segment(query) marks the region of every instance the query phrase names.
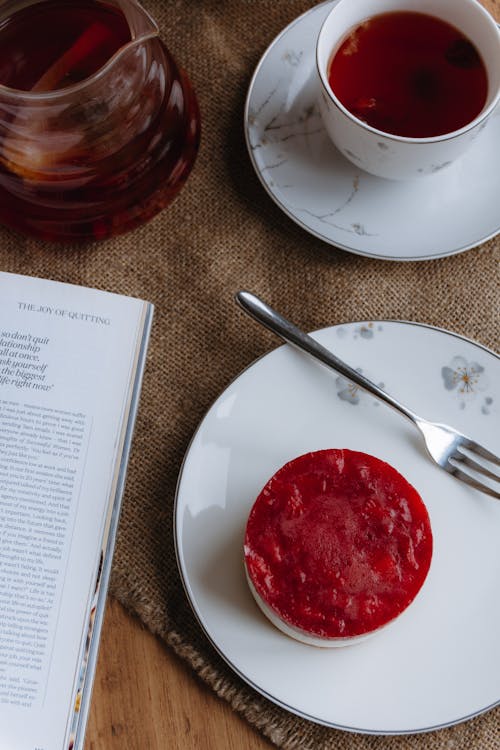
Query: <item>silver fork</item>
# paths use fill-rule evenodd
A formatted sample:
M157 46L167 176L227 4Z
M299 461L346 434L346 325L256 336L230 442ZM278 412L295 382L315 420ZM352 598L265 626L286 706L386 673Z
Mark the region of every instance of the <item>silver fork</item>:
M246 313L286 341L315 358L398 411L410 420L421 432L429 455L444 470L476 489L500 499L500 458L469 438L448 426L431 422L417 415L360 373L345 363L311 337L266 304L256 296L246 291L241 291L236 294L236 300Z

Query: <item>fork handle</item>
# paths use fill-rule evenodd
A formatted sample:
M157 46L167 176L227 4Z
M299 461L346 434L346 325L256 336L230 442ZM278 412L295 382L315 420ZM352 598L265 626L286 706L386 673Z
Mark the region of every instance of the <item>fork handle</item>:
M339 373L351 381L401 413L416 425L420 420L418 416L367 378L344 362L310 336L299 329L295 325L265 303L255 295L246 291L241 291L236 294L236 300L243 310L257 321L289 343L312 356L323 364Z

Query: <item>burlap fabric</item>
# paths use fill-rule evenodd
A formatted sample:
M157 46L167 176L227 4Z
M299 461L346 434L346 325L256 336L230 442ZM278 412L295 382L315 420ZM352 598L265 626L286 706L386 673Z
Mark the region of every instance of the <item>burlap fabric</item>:
M422 736L383 738L347 734L321 727L290 715L252 691L231 672L204 638L186 601L176 567L172 537L172 507L178 470L190 437L210 403L239 372L261 354L277 346L277 340L247 319L235 306L232 294L241 287L255 291L307 330L351 320L389 318L420 321L451 329L498 350L499 270L500 240L492 240L479 248L451 258L419 263L394 263L361 258L327 246L293 224L268 198L253 172L245 149L242 126L243 103L252 71L269 42L291 20L310 5L303 1L188 1L148 0L147 7L159 21L163 36L175 57L188 69L198 94L203 118L202 148L194 171L177 201L148 225L128 235L101 244L61 248L0 231L0 269L104 288L154 301L156 313L113 570L112 593L179 654L220 695L276 745L287 750L445 750L500 748L500 709L457 727Z

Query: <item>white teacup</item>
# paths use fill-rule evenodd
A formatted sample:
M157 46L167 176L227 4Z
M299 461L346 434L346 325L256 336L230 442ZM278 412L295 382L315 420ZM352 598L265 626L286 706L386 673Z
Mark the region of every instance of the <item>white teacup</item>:
M339 0L327 17L319 33L316 50L317 65L321 86L319 105L325 126L334 144L349 160L367 172L386 178L399 179L410 179L434 173L449 165L466 151L491 117L500 99L500 31L493 18L476 0ZM352 114L338 99L328 83L328 68L333 55L350 32L368 18L393 11L411 11L423 13L442 19L460 30L478 49L485 64L488 77L488 91L486 103L476 118L458 130L434 137L418 138L393 135L374 128Z

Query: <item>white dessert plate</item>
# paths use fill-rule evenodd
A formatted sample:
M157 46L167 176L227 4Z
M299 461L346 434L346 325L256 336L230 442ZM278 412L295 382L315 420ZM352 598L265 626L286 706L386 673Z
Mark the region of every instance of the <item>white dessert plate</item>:
M319 723L358 732L382 734L422 732L457 723L493 707L500 701L500 545L500 503L456 480L428 459L419 436L408 421L289 346L280 346L245 370L213 404L192 439L179 477L175 510L175 540L179 567L189 601L207 637L235 672L257 691L289 711ZM270 476L289 459L310 451L328 447L347 448L367 452L389 462L417 488L428 507L434 536L434 554L428 578L413 604L391 625L366 641L344 648L322 649L303 644L278 631L259 610L245 581L242 547L247 516L255 499ZM499 454L500 357L476 343L435 328L404 322L372 322L341 325L315 332L315 337L354 367L358 367L421 415L453 425Z
M250 157L264 188L285 213L308 232L337 247L360 255L391 260L423 260L451 255L467 250L496 235L500 230L498 199L500 191L500 117L494 116L471 148L460 160L433 175L417 180L400 182L374 177L358 169L336 150L326 133L316 103L318 87L315 60L315 43L322 23L335 2L326 2L312 8L289 25L270 45L257 67L250 85L245 108L245 134Z

